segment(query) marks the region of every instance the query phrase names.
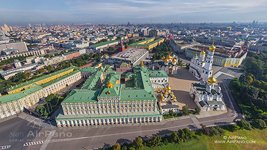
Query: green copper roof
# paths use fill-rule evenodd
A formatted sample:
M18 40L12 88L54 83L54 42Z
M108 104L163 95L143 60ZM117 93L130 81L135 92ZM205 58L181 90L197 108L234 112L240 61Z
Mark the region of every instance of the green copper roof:
M97 69L93 67L87 67L85 68L81 68L80 71L83 72L88 72L93 73L97 71Z
M120 92L121 84L119 83L120 81L120 76L119 74L115 72L112 72L108 74L105 81L104 82L103 88L101 94L100 93L99 98L109 97L113 97L120 96ZM106 87L106 85L109 82L114 86L111 88Z
M22 87L28 85L32 84L39 81L50 77L55 75L66 71L72 69L77 69L77 67L73 66L70 67L65 69L63 69L59 71L54 72L47 75L42 76L34 79L30 80L18 85L11 88L8 90L14 90Z
M85 102L96 101L97 99L98 91L89 90L83 89L76 89L72 91L71 92L68 96L67 96L63 102L64 103L80 102Z
M119 40L114 40L110 41L102 42L92 45L92 47L96 48L104 45L110 44L115 42L119 42Z
M41 85L38 85L34 83L42 79L44 79L46 78L42 77L35 79L32 81L27 82L27 84L22 84L16 87L22 87L26 85L30 84L32 85L28 88L18 93L5 95L1 96L0 97L0 102L4 103L7 102L18 100L22 98L27 96L28 95L40 90L43 88L55 83L76 73L80 71L78 70L76 70L72 72L56 79ZM57 74L75 67L69 67L71 68L66 68L66 69L55 72L54 73L49 75L45 75L45 77L49 77L53 75Z
M88 78L85 82L82 87L82 89L89 89L90 90L95 88L97 84L100 79L102 72L103 71L97 71L97 72Z
M161 70L149 70L149 76L152 77L168 77L167 73L165 71Z
M133 72L129 72L124 75L126 79L125 83L121 83L121 74L114 71L110 68L102 69L100 67L98 71L86 80L81 90L76 90L68 95L64 102L76 103L83 102L87 102L99 100L110 97L116 97L121 100L129 101L134 100L149 100L156 101L155 93L150 80L150 73L156 76L162 76L167 74L161 71L159 72L152 72L145 67L137 66L133 68ZM101 84L100 77L102 73L105 78L103 82ZM107 85L108 83L113 86L108 87ZM77 96L79 98L74 98Z
M28 95L40 90L44 87L41 86L36 84L34 84L30 87L32 88L29 88L21 92L14 94L12 94L0 96L0 103L4 103L13 101L18 100L22 98L27 96Z
M154 39L154 37L152 38L147 38L141 41L136 42L129 45L129 46L133 46L146 45L144 44L140 44L140 43L148 41L152 39ZM149 41L149 43L150 43L150 42Z

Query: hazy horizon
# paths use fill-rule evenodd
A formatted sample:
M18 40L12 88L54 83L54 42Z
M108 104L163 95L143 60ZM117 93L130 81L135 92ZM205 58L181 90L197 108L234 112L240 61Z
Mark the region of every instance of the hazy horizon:
M254 20L261 22L267 22L267 0L253 0L255 1L247 0L215 0L217 1L209 0L186 0L188 1L180 0L114 0L111 2L107 0L55 0L57 1L49 0L44 1L28 0L1 0L0 13L0 24L21 24L36 23L59 24L65 23L68 24L83 24L87 23L96 24L125 24L128 22L135 24L158 23L221 23L242 22L251 22Z

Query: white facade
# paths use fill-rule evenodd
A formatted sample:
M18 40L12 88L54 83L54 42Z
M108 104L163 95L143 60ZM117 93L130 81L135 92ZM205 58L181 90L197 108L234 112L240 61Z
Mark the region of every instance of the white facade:
M193 83L190 90L190 95L193 99L197 105L202 111L221 110L226 110L225 104L223 101L223 96L221 91L221 87L218 85L217 80L213 77L212 72L213 72L212 68L214 52L216 48L215 46L210 46L206 58L205 57L205 52L203 51L201 52L200 57L194 57L191 61L189 70L197 79L202 80L198 83Z
M41 86L37 86L35 87L40 89L39 90L37 89L36 91L17 100L12 100L4 103L0 103L0 118L4 118L20 113L25 108L29 108L36 104L41 98L46 97L51 94L55 93L72 84L76 82L82 78L81 73L82 72L78 72L61 80L51 84L43 88ZM22 92L18 94L23 94L23 92ZM0 95L0 99L1 101L1 97Z
M189 72L191 72L198 80L202 80L207 81L209 77L213 76L212 75L212 68L214 52L210 51L209 50L207 56L205 56L205 52L203 50L198 58L198 56L193 57L190 63Z

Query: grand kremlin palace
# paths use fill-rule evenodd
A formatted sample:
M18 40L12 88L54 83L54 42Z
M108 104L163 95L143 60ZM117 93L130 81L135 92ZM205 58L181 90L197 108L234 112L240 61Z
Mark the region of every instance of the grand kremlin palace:
M55 93L61 90L67 86L74 83L82 78L81 72L75 67L70 67L65 69L34 79L21 84L11 88L8 90L8 94L0 96L0 118L4 118L21 112L25 108L29 108L36 104L39 100L39 99L47 96L53 93Z
M85 73L88 68L88 78L80 89L75 89L69 93L69 94L62 103L63 113L56 117L56 122L58 127L84 126L97 125L120 124L128 124L150 122L158 122L162 120L162 116L160 113L156 98L150 77L152 74L155 79L155 70L149 70L143 66L135 66L132 71L120 74L120 73L113 71L111 67L102 67L95 70L86 67L83 71ZM159 77L163 74L159 73Z

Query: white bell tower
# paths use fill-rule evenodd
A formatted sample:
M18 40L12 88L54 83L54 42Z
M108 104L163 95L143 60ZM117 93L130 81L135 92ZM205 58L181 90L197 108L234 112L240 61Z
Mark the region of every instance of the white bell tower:
M207 82L209 77L211 77L213 72L212 68L213 60L214 52L216 48L214 45L211 45L209 48L209 50L206 57L205 62L205 63L202 73L202 80L205 82Z

